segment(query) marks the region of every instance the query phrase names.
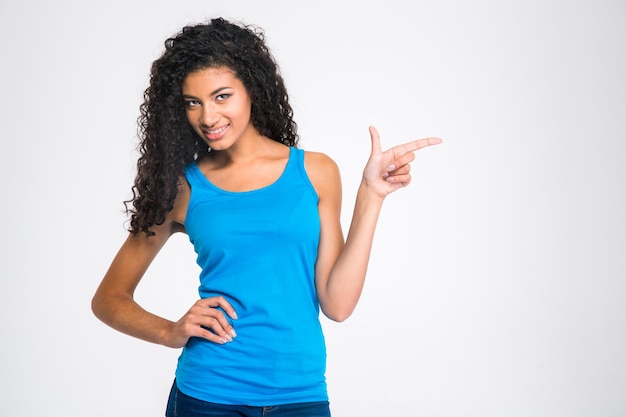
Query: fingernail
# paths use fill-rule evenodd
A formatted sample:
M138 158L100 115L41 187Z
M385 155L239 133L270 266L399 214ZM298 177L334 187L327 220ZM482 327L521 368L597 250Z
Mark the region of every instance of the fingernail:
M395 165L396 164L392 164L387 167L387 171L392 171L396 168Z
M234 329L232 329L230 330L230 334L233 338L237 337L237 335Z
M388 173L384 173L382 176L383 179L387 179L389 176L389 174Z

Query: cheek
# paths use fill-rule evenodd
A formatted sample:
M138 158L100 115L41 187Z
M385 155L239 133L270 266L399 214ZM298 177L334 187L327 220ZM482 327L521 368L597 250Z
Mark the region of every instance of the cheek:
M187 111L185 113L186 119L191 126L195 128L196 123L194 122L195 118L194 117L193 112Z
M203 138L203 135L200 124L195 120L192 115L188 114L187 115L187 119L188 125L195 134L201 138Z
M252 113L252 106L249 102L242 106L242 117L249 119L251 119Z

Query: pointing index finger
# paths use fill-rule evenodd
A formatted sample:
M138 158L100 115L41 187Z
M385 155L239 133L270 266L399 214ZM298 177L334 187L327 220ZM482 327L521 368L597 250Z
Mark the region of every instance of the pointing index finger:
M395 146L393 149L395 155L402 154L409 152L413 152L428 146L436 145L442 143L441 138L435 137L430 137L426 138L420 139L403 144Z

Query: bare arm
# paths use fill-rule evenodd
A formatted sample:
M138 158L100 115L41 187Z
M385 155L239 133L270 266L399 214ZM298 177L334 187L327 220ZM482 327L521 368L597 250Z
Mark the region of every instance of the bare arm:
M336 321L342 321L349 317L355 308L361 294L369 261L374 233L384 198L392 192L409 184L411 179L409 163L414 160L414 152L424 147L441 143L440 138L426 138L396 146L384 152L381 150L379 135L375 128L370 127L372 151L363 173L363 178L358 190L351 225L344 245L339 218L341 199L341 185L338 171L332 162L317 163L313 171L312 179L320 197L319 208L322 227L316 267L316 288L321 308L325 315Z
M203 337L217 343L226 343L234 337L234 331L222 313L214 307L222 307L233 318L237 318L233 309L221 296L200 300L179 320L174 322L148 312L134 301L134 291L151 263L172 234L184 231L183 225L188 196L188 189L182 189L178 196L173 209L168 215L164 224L153 226L154 236L148 236L143 233L128 236L109 267L92 300L92 310L97 317L109 326L129 335L151 342L175 348L184 346L191 336ZM202 326L212 329L215 333L211 332Z

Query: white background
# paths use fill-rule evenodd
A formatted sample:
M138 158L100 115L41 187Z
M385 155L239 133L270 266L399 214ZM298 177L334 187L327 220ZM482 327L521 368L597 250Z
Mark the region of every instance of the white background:
M334 416L626 417L626 4L625 0L465 1L300 2L292 1L156 1L0 0L0 116L2 199L0 310L2 343L0 417L69 416L162 416L178 352L119 334L93 318L89 299L126 234L122 203L130 194L135 162L136 121L151 62L160 55L164 39L185 25L218 15L262 26L287 82L304 148L328 153L340 165L344 185L344 226L347 230L361 170L369 153L368 124L378 126L385 147L425 136L442 136L444 144L417 153L412 186L389 197L381 215L365 292L352 318L342 324L323 321L327 336L329 389ZM140 286L137 297L146 308L176 320L196 298L197 269L190 244L180 234L168 244Z

